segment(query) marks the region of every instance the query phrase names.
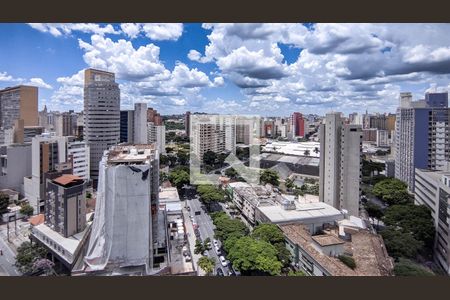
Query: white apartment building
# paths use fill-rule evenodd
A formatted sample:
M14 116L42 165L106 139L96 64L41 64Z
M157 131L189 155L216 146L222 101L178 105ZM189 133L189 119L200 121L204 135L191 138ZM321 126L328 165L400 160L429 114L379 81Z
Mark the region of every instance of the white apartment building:
M450 190L450 171L438 171L422 170L416 168L415 173L415 203L421 205L427 206L431 211L436 231L434 250L434 257L437 263L450 275Z
M224 123L224 116L214 115L191 115L191 150L201 161L205 152L210 151L217 153L223 153L226 149L226 127ZM232 141L228 143L228 148L232 145ZM230 130L227 136L231 136Z
M76 175L86 180L90 180L90 164L89 166L90 160L89 156L90 154L89 148L86 143L87 142L81 141L77 141L72 137L68 137L67 148L67 153L70 158L72 162L73 170L73 175Z
M345 209L351 215L358 217L359 213L361 167L362 129L360 125L348 125L344 123L340 113L327 113L324 124L319 126L319 136L320 144L319 187L320 201L324 202L340 210Z
M156 143L159 153L164 154L166 153L165 146L166 148L165 133L165 127L164 125L158 126L153 124L155 123L152 122L148 122L147 125L147 143L149 144Z

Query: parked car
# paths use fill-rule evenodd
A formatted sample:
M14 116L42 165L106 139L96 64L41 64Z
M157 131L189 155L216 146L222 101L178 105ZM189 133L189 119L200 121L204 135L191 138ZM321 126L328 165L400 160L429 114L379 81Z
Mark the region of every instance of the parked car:
M200 215L201 213L201 211L195 211L195 215Z
M192 259L190 255L189 255L185 257L185 261L188 262L192 261Z
M224 274L221 268L218 268L216 271L216 275L219 276L224 276Z
M222 265L222 266L226 267L228 264L228 263L224 256L220 256L219 258Z
M203 253L204 256L209 256L209 253L206 249Z
M217 255L221 255L221 251L219 247L217 246L215 246L215 250L217 254Z
M211 242L208 242L206 246L208 250L211 250L212 249L212 245Z
M218 241L215 239L213 239L213 243L215 247L216 247L220 246L218 245Z

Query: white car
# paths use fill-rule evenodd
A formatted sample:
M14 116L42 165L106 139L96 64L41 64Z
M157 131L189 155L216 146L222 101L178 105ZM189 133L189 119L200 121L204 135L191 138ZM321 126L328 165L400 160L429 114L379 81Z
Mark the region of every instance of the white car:
M213 238L213 243L215 247L216 247L220 246L218 245L218 241L214 239Z
M228 264L228 263L224 256L220 256L219 258L222 265L222 266L226 267Z
M221 255L221 253L220 249L216 244L215 248L215 252L216 250L217 255Z
M203 253L204 256L209 256L209 253L206 249Z

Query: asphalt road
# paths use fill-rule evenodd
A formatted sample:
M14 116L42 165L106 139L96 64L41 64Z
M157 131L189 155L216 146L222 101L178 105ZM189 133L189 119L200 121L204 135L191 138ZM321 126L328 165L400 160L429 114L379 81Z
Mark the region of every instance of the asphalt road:
M194 216L195 221L198 225L198 227L202 241L209 237L211 239L212 249L208 251L208 256L214 258L216 262L214 273L215 275L217 269L220 268L224 271L224 274L228 274L228 267L223 267L220 262L219 257L215 251L214 246L212 242L214 238L214 226L212 220L208 214L201 207L202 204L199 200L198 195L192 199L186 200L190 208L190 215ZM199 215L195 215L196 210L202 213ZM220 247L221 245L220 240L218 242Z
M0 275L3 275L2 272L5 273L10 276L19 276L21 275L14 265L15 261L15 253L11 250L7 244L8 243L1 238L0 239L0 248L3 252L3 255L0 255Z

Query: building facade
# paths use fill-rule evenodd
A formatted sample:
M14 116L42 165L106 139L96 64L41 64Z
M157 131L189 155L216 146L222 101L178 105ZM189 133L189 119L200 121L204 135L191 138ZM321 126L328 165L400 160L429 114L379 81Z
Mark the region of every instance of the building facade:
M23 126L39 126L38 109L38 87L21 85L15 87L7 88L0 90L0 144L3 144L5 140L5 131L13 128L16 121L21 120L23 121Z
M134 108L134 128L133 143L138 144L147 144L148 142L148 137L147 139L148 134L147 129L147 104L145 103L135 103Z
M90 175L94 182L94 187L98 179L98 173L99 163L103 155L104 151L119 143L120 131L120 90L116 82L114 73L92 69L85 70L84 94L84 139L89 147L90 151Z
M45 224L50 228L65 237L71 236L84 230L86 226L86 191L87 181L77 176L66 174L53 179L47 179L47 196L45 202Z
M134 127L134 111L132 110L121 110L120 113L120 143L133 143Z
M450 274L450 190L450 171L435 171L416 169L415 172L415 204L427 206L430 210L433 218L436 231L434 250L434 257L436 262L445 270L447 274Z
M158 126L151 122L147 123L147 142L148 144L155 143L159 152L159 153L164 154L166 153L165 146L166 148L165 133L165 126L163 125Z
M130 266L144 266L149 274L153 268L153 256L156 251L154 242L157 238L158 230L158 221L157 216L159 188L159 154L154 145L129 145L125 146L115 146L105 153L101 161L95 217L85 261L90 271L101 271L110 268L118 268Z
M415 168L435 170L442 170L446 167L446 162L450 161L449 116L448 99L440 93L436 94L426 94L426 100L414 101L413 103L410 93L402 93L400 101L401 105L397 110L395 137L395 177L407 183L409 191L414 192L415 177ZM436 107L429 106L436 105Z
M340 210L343 209L347 210L350 215L359 216L359 206L360 196L362 139L362 129L360 125L349 125L344 123L340 113L330 113L326 115L324 124L321 124L319 128L320 152L320 157L319 172L320 176L319 183L319 190L320 200Z
M79 176L81 178L88 181L90 180L90 157L89 159L90 152L88 147L85 141L80 141L75 139L75 137L67 137L67 150L68 160L72 162L73 175Z

